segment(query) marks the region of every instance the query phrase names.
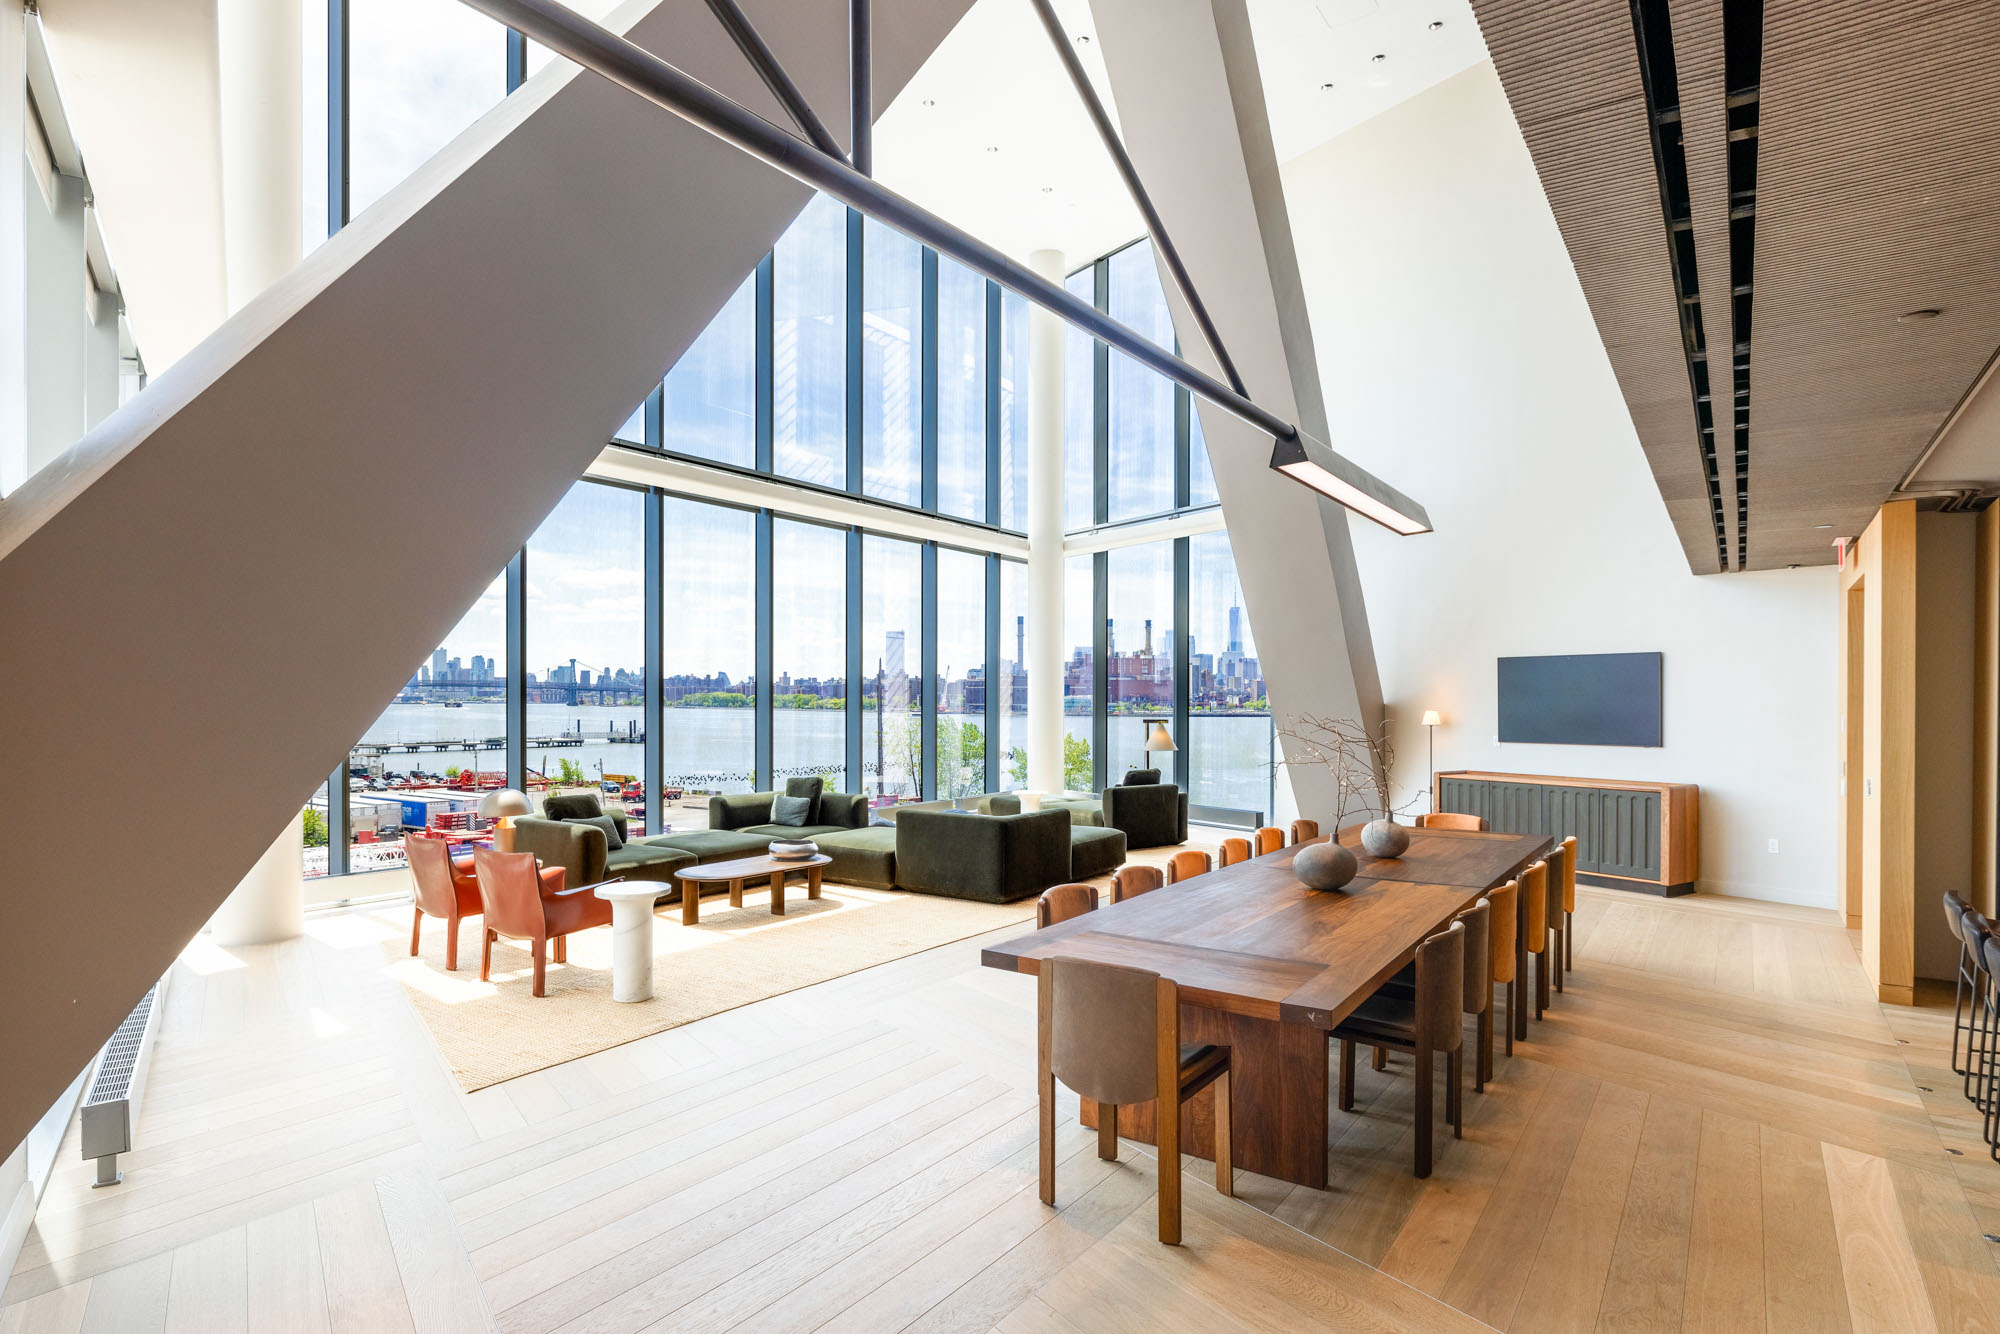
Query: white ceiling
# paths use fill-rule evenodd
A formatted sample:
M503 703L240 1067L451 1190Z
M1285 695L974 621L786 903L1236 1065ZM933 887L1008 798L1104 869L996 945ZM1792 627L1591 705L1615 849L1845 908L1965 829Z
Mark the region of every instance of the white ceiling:
M1027 0L979 0L878 121L875 169L884 183L981 238L1020 258L1041 247L1062 250L1070 267L1139 236L1142 226ZM1249 0L1278 157L1285 162L1484 59L1487 54L1467 0ZM1110 100L1086 0L1055 0L1055 7L1101 94Z

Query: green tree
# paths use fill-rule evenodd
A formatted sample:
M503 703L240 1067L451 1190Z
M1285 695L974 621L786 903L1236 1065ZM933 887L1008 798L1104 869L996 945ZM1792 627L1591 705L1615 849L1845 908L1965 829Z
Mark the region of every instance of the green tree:
M446 767L445 774L446 779L454 779L461 775L464 771L461 766L454 765Z
M1072 734L1065 733L1063 746L1064 786L1067 791L1088 791L1092 786L1094 775L1089 742ZM1008 772L1016 784L1025 785L1027 781L1027 757L1024 749L1018 746L1010 748L1008 759Z
M327 823L324 813L316 809L309 807L304 809L302 814L304 841L305 847L326 847L329 842Z
M564 785L575 785L582 784L585 780L583 771L580 765L576 762L567 758L560 758L558 762L558 782Z

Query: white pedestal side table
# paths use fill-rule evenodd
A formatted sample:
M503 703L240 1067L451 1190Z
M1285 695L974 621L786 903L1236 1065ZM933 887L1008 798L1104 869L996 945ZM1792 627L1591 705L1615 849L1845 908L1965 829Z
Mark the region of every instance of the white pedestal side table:
M622 1003L641 1002L653 998L653 933L655 900L664 887L656 882L617 881L596 886L594 894L612 905L613 1000Z

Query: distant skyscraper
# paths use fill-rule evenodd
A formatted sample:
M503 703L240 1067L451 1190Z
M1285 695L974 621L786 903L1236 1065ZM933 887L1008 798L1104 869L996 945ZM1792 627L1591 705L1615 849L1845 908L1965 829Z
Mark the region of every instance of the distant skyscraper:
M434 651L431 661L431 676L433 680L444 680L447 664L446 650L441 647Z
M1016 657L1015 661L1017 668L1024 668L1025 662L1025 616L1017 616L1017 634Z
M1233 604L1228 611L1228 652L1235 654L1242 654L1241 627L1241 607Z
M883 671L882 698L878 705L887 714L903 714L908 712L909 700L909 685L907 668L905 664L905 633L899 630L886 632Z

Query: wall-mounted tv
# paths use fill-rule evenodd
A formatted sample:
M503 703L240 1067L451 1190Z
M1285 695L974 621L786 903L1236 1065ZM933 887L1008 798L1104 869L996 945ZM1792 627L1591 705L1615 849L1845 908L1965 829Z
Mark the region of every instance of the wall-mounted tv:
M1646 747L1663 746L1662 655L1656 652L1499 658L1498 663L1498 738L1501 742Z

